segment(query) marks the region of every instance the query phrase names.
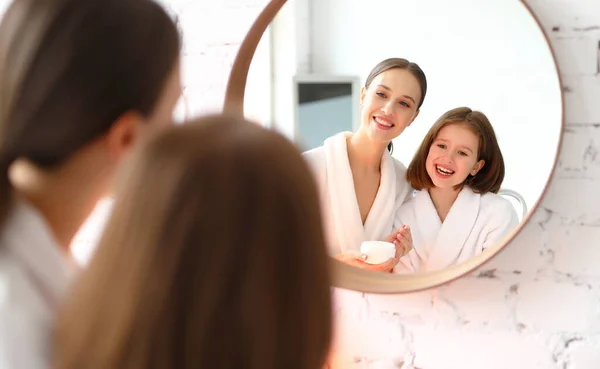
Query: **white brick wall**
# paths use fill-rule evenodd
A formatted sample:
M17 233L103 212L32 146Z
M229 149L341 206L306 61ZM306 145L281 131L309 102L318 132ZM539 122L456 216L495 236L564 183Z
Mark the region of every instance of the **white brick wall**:
M432 291L396 296L369 296L343 291L355 304L338 309L338 363L345 368L416 368L505 369L512 368L535 369L600 369L600 227L600 85L599 63L600 21L600 0L527 0L538 15L556 50L565 87L567 125L559 164L547 196L527 227L500 256L480 270L452 284ZM185 61L189 96L193 113L211 110L221 105L228 72L242 37L264 4L266 0L163 0L180 18L187 40ZM90 241L83 237L80 242Z

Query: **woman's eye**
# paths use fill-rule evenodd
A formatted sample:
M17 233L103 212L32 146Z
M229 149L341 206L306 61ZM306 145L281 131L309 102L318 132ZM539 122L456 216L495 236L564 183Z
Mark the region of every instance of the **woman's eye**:
M400 104L406 107L410 107L410 105L409 104L405 102L401 102Z
M380 97L385 98L386 97L384 93L379 92L375 93Z
M443 144L438 144L437 146L442 149L445 149L446 146Z

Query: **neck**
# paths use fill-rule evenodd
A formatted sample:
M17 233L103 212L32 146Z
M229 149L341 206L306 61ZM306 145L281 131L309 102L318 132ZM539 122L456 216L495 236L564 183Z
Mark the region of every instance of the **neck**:
M348 154L351 166L365 169L380 170L382 155L387 148L387 144L374 142L365 134L361 131L358 131L347 140Z
M98 190L99 186L88 186L82 185L82 178L90 173L83 173L72 168L62 168L56 171L49 171L43 170L28 162L17 162L11 169L10 178L16 193L30 203L41 213L61 248L68 253L70 245L75 235L92 211L100 198L102 192ZM103 183L100 178L97 183Z
M456 190L452 188L444 189L436 187L429 188L429 194L440 219L443 221L449 212L453 204L458 196L460 189Z

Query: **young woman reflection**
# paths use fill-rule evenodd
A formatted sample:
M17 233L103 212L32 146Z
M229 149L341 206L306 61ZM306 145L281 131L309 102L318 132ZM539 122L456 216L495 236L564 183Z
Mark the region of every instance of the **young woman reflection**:
M418 65L401 58L389 58L374 67L367 78L361 94L361 125L356 133L342 132L327 139L323 146L308 151L304 154L317 178L323 207L330 253L338 259L360 268L388 272L398 263L399 258L410 250L410 230L402 229L386 239L393 225L393 218L400 205L411 195L412 189L405 178L406 167L390 155L392 147L391 141L402 133L417 117L426 95L427 83L425 75ZM366 240L384 240L396 242L396 256L383 264L370 265L359 253L361 243Z

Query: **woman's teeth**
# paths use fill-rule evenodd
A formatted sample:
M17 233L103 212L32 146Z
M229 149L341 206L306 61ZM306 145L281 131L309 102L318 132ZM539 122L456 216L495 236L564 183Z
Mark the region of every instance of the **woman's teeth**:
M449 176L455 173L451 170L450 169L439 166L436 166L436 170L443 175Z
M395 125L385 120L381 119L377 117L374 117L374 119L378 124L389 127L393 127Z

